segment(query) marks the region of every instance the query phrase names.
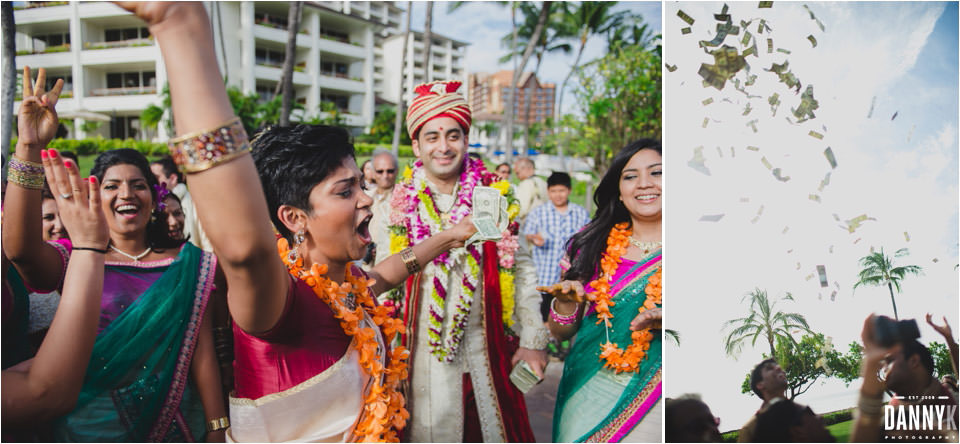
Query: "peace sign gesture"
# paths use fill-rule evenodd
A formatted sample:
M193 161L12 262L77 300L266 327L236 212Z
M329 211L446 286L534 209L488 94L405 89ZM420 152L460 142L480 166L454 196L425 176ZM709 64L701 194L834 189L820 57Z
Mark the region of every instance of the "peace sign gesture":
M32 80L30 68L25 65L23 73L23 97L18 114L18 141L30 148L45 148L55 135L59 124L55 107L63 87L63 80L59 79L50 91L45 91L46 79L46 73L44 68L39 68L35 85Z

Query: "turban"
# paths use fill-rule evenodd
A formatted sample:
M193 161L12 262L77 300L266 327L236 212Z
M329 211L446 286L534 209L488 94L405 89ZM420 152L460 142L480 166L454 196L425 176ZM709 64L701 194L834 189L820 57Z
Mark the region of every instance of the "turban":
M422 126L431 119L442 117L449 117L458 122L465 132L469 132L472 120L470 107L464 97L457 92L462 83L458 81L437 81L419 85L414 90L416 96L409 106L406 118L406 124L409 136L414 139Z

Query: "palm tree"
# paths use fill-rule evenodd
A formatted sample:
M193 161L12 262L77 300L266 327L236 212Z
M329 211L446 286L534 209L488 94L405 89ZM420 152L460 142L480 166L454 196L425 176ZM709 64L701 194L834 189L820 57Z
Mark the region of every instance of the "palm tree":
M568 43L563 41L571 36L571 32L564 17L566 4L562 3L548 16L548 21L534 49L535 66L532 77L538 78L539 72L543 59L547 54L559 51L568 54L572 52L572 46ZM523 23L516 28L517 43L513 41L514 36L512 32L501 38L501 46L510 49L510 53L500 58L499 63L505 63L517 56L516 45L527 45L536 26L539 16L539 12L532 3L521 3L520 8L523 19ZM528 130L531 125L529 118L533 101L531 96L525 99L525 107L523 119L527 121ZM527 130L526 147L531 147L530 134Z
M15 96L17 80L15 60L16 49L15 36L16 32L12 2L1 2L0 9L2 28L2 42L3 46L2 65L2 105L2 119L0 125L0 144L2 156L2 180L6 181L7 173L7 158L10 151L11 136L13 124L13 107Z
M886 284L890 293L895 319L899 319L895 299L894 286L899 294L901 289L900 282L908 275L922 275L922 268L917 265L907 265L894 267L892 259L884 254L882 247L879 252L875 252L860 259L859 263L862 269L859 273L858 280L854 286L854 290L861 285L880 286ZM901 248L895 252L894 257L901 257L909 254L908 248Z
M432 69L430 64L432 53L432 24L433 8L434 2L428 1L426 4L426 10L423 39L424 53L424 60L423 65L426 72L425 78L427 83L433 81L432 74Z
M804 316L797 313L787 313L777 310L777 304L782 301L794 301L793 296L789 292L782 298L771 302L765 290L757 288L742 298L741 303L748 298L750 312L748 316L727 321L724 325L724 329L733 327L725 339L725 351L730 356L736 356L742 349L743 344L749 339L754 346L760 337L765 338L768 343L771 357L775 356L775 350L774 346L777 338L784 338L796 343L791 334L796 331L810 332L809 326Z
M393 136L392 139L392 153L397 156L399 147L402 115L406 114L402 111L406 109L404 105L404 89L406 69L406 60L408 48L408 44L410 39L410 30L412 7L412 1L407 1L407 18L404 31L404 40L403 49L401 57L401 63L399 81L399 97L397 105L397 112L395 116ZM411 133L410 137L414 137Z
M293 68L295 64L296 52L296 41L299 30L302 12L303 2L291 2L288 14L287 28L288 34L285 50L285 57L282 69L282 74L281 81L279 86L282 93L282 102L280 111L279 122L280 126L290 126L290 115L295 94L293 86Z
M536 24L523 52L521 60L519 64L514 70L512 78L511 87L507 94L506 113L505 119L506 123L506 150L509 159L512 156L513 148L513 133L515 94L520 77L535 48L540 40L541 34L544 30L547 18L551 9L552 1L544 1L538 11Z
M575 36L580 45L573 65L561 85L558 95L556 109L554 115L558 117L556 121L559 122L561 113L565 87L572 76L579 68L581 58L590 36L606 33L612 29L619 27L628 13L624 11L613 13L612 8L618 3L610 2L583 1L572 10L567 11L566 16L569 26L576 30ZM558 141L558 153L563 160L563 145Z

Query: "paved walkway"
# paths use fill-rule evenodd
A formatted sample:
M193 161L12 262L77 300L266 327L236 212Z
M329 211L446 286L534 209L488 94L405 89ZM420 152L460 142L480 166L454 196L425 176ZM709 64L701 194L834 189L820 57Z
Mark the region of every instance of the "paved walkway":
M552 425L554 408L556 400L557 388L563 372L563 362L551 357L547 367L544 381L532 388L525 396L527 406L532 429L538 442L552 442Z

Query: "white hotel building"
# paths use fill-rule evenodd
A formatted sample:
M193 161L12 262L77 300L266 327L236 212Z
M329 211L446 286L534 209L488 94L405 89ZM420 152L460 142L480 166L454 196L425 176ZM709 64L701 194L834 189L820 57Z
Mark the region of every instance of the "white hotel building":
M25 66L46 68L49 83L62 76L66 84L57 110L64 116L77 116L70 138L90 137L151 139L164 142L170 136L162 123L155 132L140 127L139 115L148 105L162 103L160 93L167 80L159 50L142 21L110 2L19 2L15 14L18 73ZM393 2L369 2L329 1L325 2L305 2L297 41L296 64L293 80L297 101L305 106L305 116L318 115L321 102L333 102L345 117L345 124L359 134L372 123L376 104L383 102L396 103L400 61L384 55L390 35L400 34L405 12ZM218 64L229 85L240 88L244 93L258 93L264 100L271 97L280 79L287 38L286 24L289 4L285 2L204 2L211 20ZM463 78L463 44L434 34L434 73L436 79ZM426 77L421 62L408 61L408 89ZM98 128L83 131L83 115L110 119ZM408 51L422 59L422 38L418 45Z

